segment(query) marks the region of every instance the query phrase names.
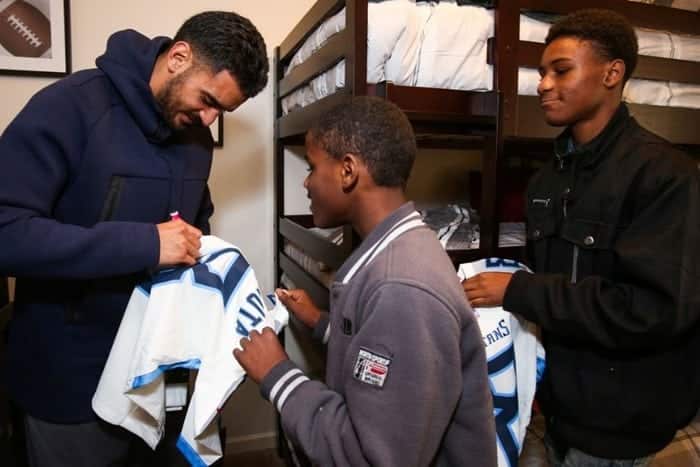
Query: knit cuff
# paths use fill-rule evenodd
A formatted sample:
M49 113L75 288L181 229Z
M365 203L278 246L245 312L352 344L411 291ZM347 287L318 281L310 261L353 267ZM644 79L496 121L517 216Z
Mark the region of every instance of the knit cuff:
M263 397L269 400L277 409L280 413L284 405L291 394L303 383L310 380L291 360L284 360L276 365L265 377L261 383L260 390Z
M514 272L504 294L502 307L506 311L519 314L529 320L534 319L526 314L527 307L522 305L527 302L528 293L531 286L532 273L522 270Z

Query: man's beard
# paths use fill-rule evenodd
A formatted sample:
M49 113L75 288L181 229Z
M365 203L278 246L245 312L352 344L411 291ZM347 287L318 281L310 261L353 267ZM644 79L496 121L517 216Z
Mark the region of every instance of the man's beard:
M174 130L182 130L190 126L203 126L199 115L195 112L190 113L179 110L178 109L180 103L178 94L181 90L184 82L192 71L189 69L170 79L163 87L159 93L155 97L157 103L160 108L163 118L170 128ZM183 125L176 124L176 117L179 112L186 113L192 124Z

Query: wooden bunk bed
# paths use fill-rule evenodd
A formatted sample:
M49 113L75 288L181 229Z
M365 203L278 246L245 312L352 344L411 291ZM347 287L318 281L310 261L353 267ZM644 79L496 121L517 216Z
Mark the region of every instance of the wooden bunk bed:
M413 125L421 147L482 148L482 162L480 204L480 247L476 249L449 252L456 264L486 256L519 257L522 248L498 248L498 208L505 154L516 153L520 156L549 157L551 138L562 130L546 126L536 96L518 96L518 67L537 68L544 44L519 40L519 18L522 11L564 14L580 9L593 7L613 9L625 15L635 26L681 34L697 35L700 13L620 0L501 0L496 2L494 10L495 35L488 43L488 63L494 67L494 91L483 92L400 86L387 82L367 84L367 36L368 0L318 0L275 51L275 182L278 280L284 271L297 286L307 289L315 300L323 306L327 304L327 289L279 249L285 240L291 241L310 255L336 269L358 243L348 226L345 230L342 243L337 245L318 237L308 230L312 223L311 216L286 216L284 195L284 148L289 145L302 145L304 135L313 120L330 108L356 95L376 95L392 101L405 111ZM675 143L687 146L700 145L698 123L699 109L630 104L630 110L642 125ZM342 60L345 60L345 84L342 89L303 108L283 115L281 100ZM640 56L635 78L700 84L700 62ZM285 76L284 69L303 42L323 21L335 14L345 7L345 29L331 37L317 52Z

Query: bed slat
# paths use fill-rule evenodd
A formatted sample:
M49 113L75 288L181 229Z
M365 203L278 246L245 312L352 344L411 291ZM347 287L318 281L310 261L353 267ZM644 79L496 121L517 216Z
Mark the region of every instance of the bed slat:
M287 219L281 219L279 228L282 235L303 250L311 257L322 261L330 267L336 269L340 267L346 258L348 254L342 247L331 242Z
M319 118L322 114L336 106L350 99L347 89L342 89L333 94L313 103L308 106L296 111L291 112L277 120L278 129L280 138L284 138L305 133L310 126L311 122Z
M309 37L322 22L336 13L341 10L345 3L343 0L318 0L311 8L301 20L286 37L279 47L280 51L280 62L287 63L305 40Z
M346 54L350 38L348 32L344 30L330 38L325 45L316 52L307 60L293 69L287 76L280 80L279 85L279 95L283 97L289 94L298 88L306 84L315 77L330 69L344 58Z

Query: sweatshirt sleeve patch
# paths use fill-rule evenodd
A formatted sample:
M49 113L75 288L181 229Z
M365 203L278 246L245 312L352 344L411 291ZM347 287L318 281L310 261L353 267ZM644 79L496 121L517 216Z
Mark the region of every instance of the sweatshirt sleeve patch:
M360 348L353 370L353 377L359 381L377 387L382 388L389 373L389 369L392 359L366 349Z

